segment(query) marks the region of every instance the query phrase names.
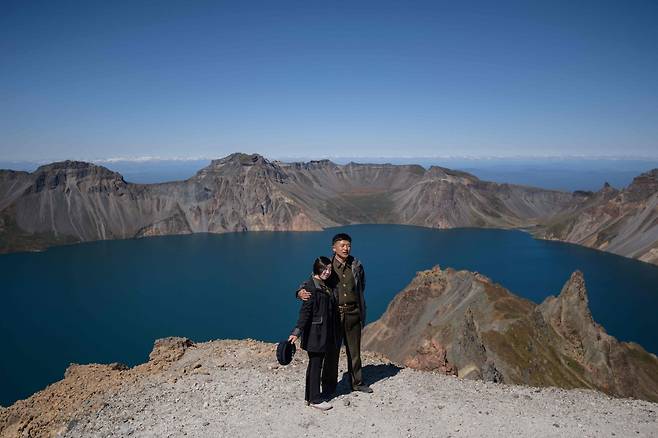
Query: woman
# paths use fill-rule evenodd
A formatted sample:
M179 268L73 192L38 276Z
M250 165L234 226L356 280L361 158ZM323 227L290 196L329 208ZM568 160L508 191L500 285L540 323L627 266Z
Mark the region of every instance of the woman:
M325 257L318 257L313 264L313 274L303 287L311 293L311 297L307 301L303 301L298 321L289 338L289 342L295 342L301 334L301 348L307 351L309 359L306 375L306 383L305 400L309 406L323 410L327 410L332 408L331 404L321 399L320 392L320 379L322 366L326 353L340 348L339 318L334 291L326 283L332 273L332 265L331 260Z

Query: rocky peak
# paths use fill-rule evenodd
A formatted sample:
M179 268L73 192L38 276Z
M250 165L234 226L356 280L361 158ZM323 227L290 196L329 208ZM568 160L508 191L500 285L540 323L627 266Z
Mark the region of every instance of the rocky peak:
M595 201L608 200L618 195L620 191L612 186L606 181L603 185L597 192L593 193L593 200Z
M216 160L212 160L211 165L216 165L235 164L243 166L250 166L269 163L269 161L259 154L247 154L238 152L229 155L223 158Z
M261 163L268 162L265 158L258 154L248 154L237 152L239 153L233 153L223 158L212 160L208 166L200 171L200 172L209 170L220 169L226 166L235 166L239 167L244 166L252 166Z
M427 168L426 174L428 177L439 178L443 178L447 177L448 173L447 172L448 169L438 166L430 166L428 170Z
M87 162L81 161L66 160L64 161L56 162L41 166L36 169L34 174L48 173L46 174L63 173L78 177L82 177L93 174L104 176L120 176L119 174L108 169L106 167Z
M210 165L200 170L196 176L205 176L209 174L220 174L227 177L242 175L248 172L255 176L269 178L279 182L284 182L289 177L277 162L271 162L259 154L234 153L223 158L211 161Z
M92 163L82 161L68 160L63 161L55 162L40 166L36 169L35 173L61 170L76 169L86 169L96 167L96 165Z
M489 381L528 384L536 386L552 386L597 388L607 393L625 397L631 396L653 400L658 399L658 382L653 377L658 371L658 359L637 345L619 342L592 319L583 273L575 270L557 296L550 296L540 306L516 296L487 277L468 271L441 270L437 267L430 271L419 272L410 284L395 297L381 318L365 327L362 340L362 348L380 352L396 362L415 368L450 373L455 369L459 377L483 379Z
M105 167L86 162L67 160L41 166L32 174L35 178L34 183L27 189L26 193L37 193L47 189L53 189L66 186L73 182L79 182L82 180L88 180L91 184L95 184L99 186L105 186L109 182L114 186L125 186L125 182L123 178L119 173L111 171Z
M0 181L11 180L18 178L22 178L29 177L29 172L23 171L18 171L7 169L0 169Z
M586 305L588 300L584 277L580 270L575 270L571 275L563 287L560 293L559 298L574 296L578 297L579 300L584 300Z
M325 167L332 166L336 165L331 160L327 159L324 159L320 160L312 160L307 163L311 166L318 167Z
M548 297L537 309L544 315L545 320L559 333L567 339L580 339L587 338L591 329L599 327L594 321L591 314L588 303L588 297L584 278L582 272L577 270L570 277L564 285L560 293L557 297L553 296Z
M647 198L658 192L658 168L657 168L641 174L633 179L632 183L628 186L626 190L630 198L629 201L635 201Z
M557 297L553 296L548 297L545 301L551 301L556 303L560 307L566 307L567 309L578 309L589 314L588 303L588 299L585 282L582 272L576 269L571 275L562 288L561 291Z
M306 170L325 169L334 168L338 166L330 160L326 159L321 160L312 160L308 162L295 162L291 163L275 162L279 165L283 167L291 167L298 170Z
M462 183L468 185L476 183L480 181L477 177L469 173L461 171L446 168L438 166L430 166L428 170L425 173L425 177L429 179L447 180L453 182Z

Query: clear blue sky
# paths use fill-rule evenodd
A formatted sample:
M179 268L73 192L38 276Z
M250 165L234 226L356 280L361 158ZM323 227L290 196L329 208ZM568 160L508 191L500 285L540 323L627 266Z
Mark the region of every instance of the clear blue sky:
M235 1L230 3L193 1L18 1L0 1L0 160L128 157L221 156L234 151L258 152L271 157L317 156L554 155L658 155L658 1L394 2Z

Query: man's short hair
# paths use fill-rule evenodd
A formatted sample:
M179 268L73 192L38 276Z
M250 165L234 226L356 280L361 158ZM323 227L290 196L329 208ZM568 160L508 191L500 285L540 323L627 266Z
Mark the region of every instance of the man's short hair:
M334 236L332 240L332 245L336 243L337 241L341 240L345 240L351 243L352 241L351 237L348 234L344 233L339 233Z

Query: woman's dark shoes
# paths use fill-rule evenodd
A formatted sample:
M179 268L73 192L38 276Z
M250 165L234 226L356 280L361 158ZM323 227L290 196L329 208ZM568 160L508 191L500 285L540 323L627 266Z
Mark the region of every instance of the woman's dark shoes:
M367 393L373 393L373 389L366 385L358 385L353 388L353 391L357 391Z

